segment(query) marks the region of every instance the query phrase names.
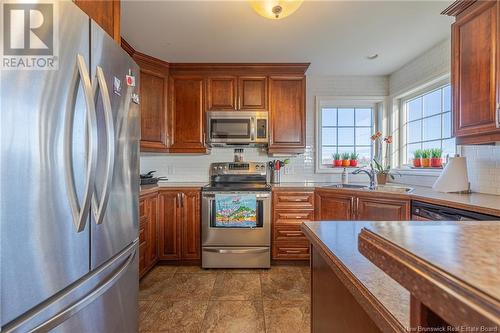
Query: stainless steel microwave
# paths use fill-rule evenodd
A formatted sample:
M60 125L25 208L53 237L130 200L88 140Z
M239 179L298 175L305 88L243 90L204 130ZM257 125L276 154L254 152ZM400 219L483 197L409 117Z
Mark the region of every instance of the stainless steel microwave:
M241 145L258 146L266 146L268 143L268 112L228 111L208 111L206 114L206 127L207 143L212 146L237 146Z

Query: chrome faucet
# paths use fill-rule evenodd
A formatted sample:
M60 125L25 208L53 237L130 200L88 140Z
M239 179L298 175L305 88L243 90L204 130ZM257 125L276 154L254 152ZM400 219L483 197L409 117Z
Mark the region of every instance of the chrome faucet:
M368 176L370 181L369 188L371 190L375 190L375 171L373 167L374 166L370 164L370 171L368 171L365 169L359 168L352 172L352 174L358 174L362 172L366 173Z

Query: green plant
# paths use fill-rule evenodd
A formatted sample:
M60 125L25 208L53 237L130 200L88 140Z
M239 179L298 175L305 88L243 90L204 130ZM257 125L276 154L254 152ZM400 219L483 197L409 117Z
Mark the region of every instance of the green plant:
M371 165L375 170L377 174L386 174L394 180L394 176L390 173L390 167L389 165L384 168L376 159L374 159Z
M350 158L350 153L342 153L342 160L349 160Z
M443 150L440 148L433 148L435 149L431 149L430 154L431 152L431 157L434 158L441 158L442 156Z
M350 160L357 160L359 156L360 155L356 153L354 152L350 154Z
M431 149L426 149L422 150L422 158L430 158L431 156Z
M414 158L417 159L421 158L422 156L423 151L422 149L418 149L414 151Z
M341 153L334 153L333 155L333 159L336 160L340 160L341 155L339 154Z

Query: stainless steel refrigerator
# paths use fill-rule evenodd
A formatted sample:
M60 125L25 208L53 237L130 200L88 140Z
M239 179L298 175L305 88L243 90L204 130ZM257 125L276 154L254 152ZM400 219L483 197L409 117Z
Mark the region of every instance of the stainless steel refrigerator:
M138 203L139 181L139 111L137 98L139 69L135 62L94 22L71 1L60 1L58 5L58 14L54 23L59 25L59 70L5 70L1 72L1 134L1 190L0 205L1 263L1 332L8 332L138 332L137 307L138 279Z

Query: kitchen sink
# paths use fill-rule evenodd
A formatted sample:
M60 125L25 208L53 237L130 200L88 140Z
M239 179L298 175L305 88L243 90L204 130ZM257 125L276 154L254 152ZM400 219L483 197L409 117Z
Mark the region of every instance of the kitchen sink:
M351 189L364 189L368 187L367 185L351 184L336 184L332 185L329 185L325 187L333 188L337 188L342 189L340 188Z
M387 185L377 185L372 191L386 192L399 193L408 193L412 191L414 189L410 187L399 186Z

